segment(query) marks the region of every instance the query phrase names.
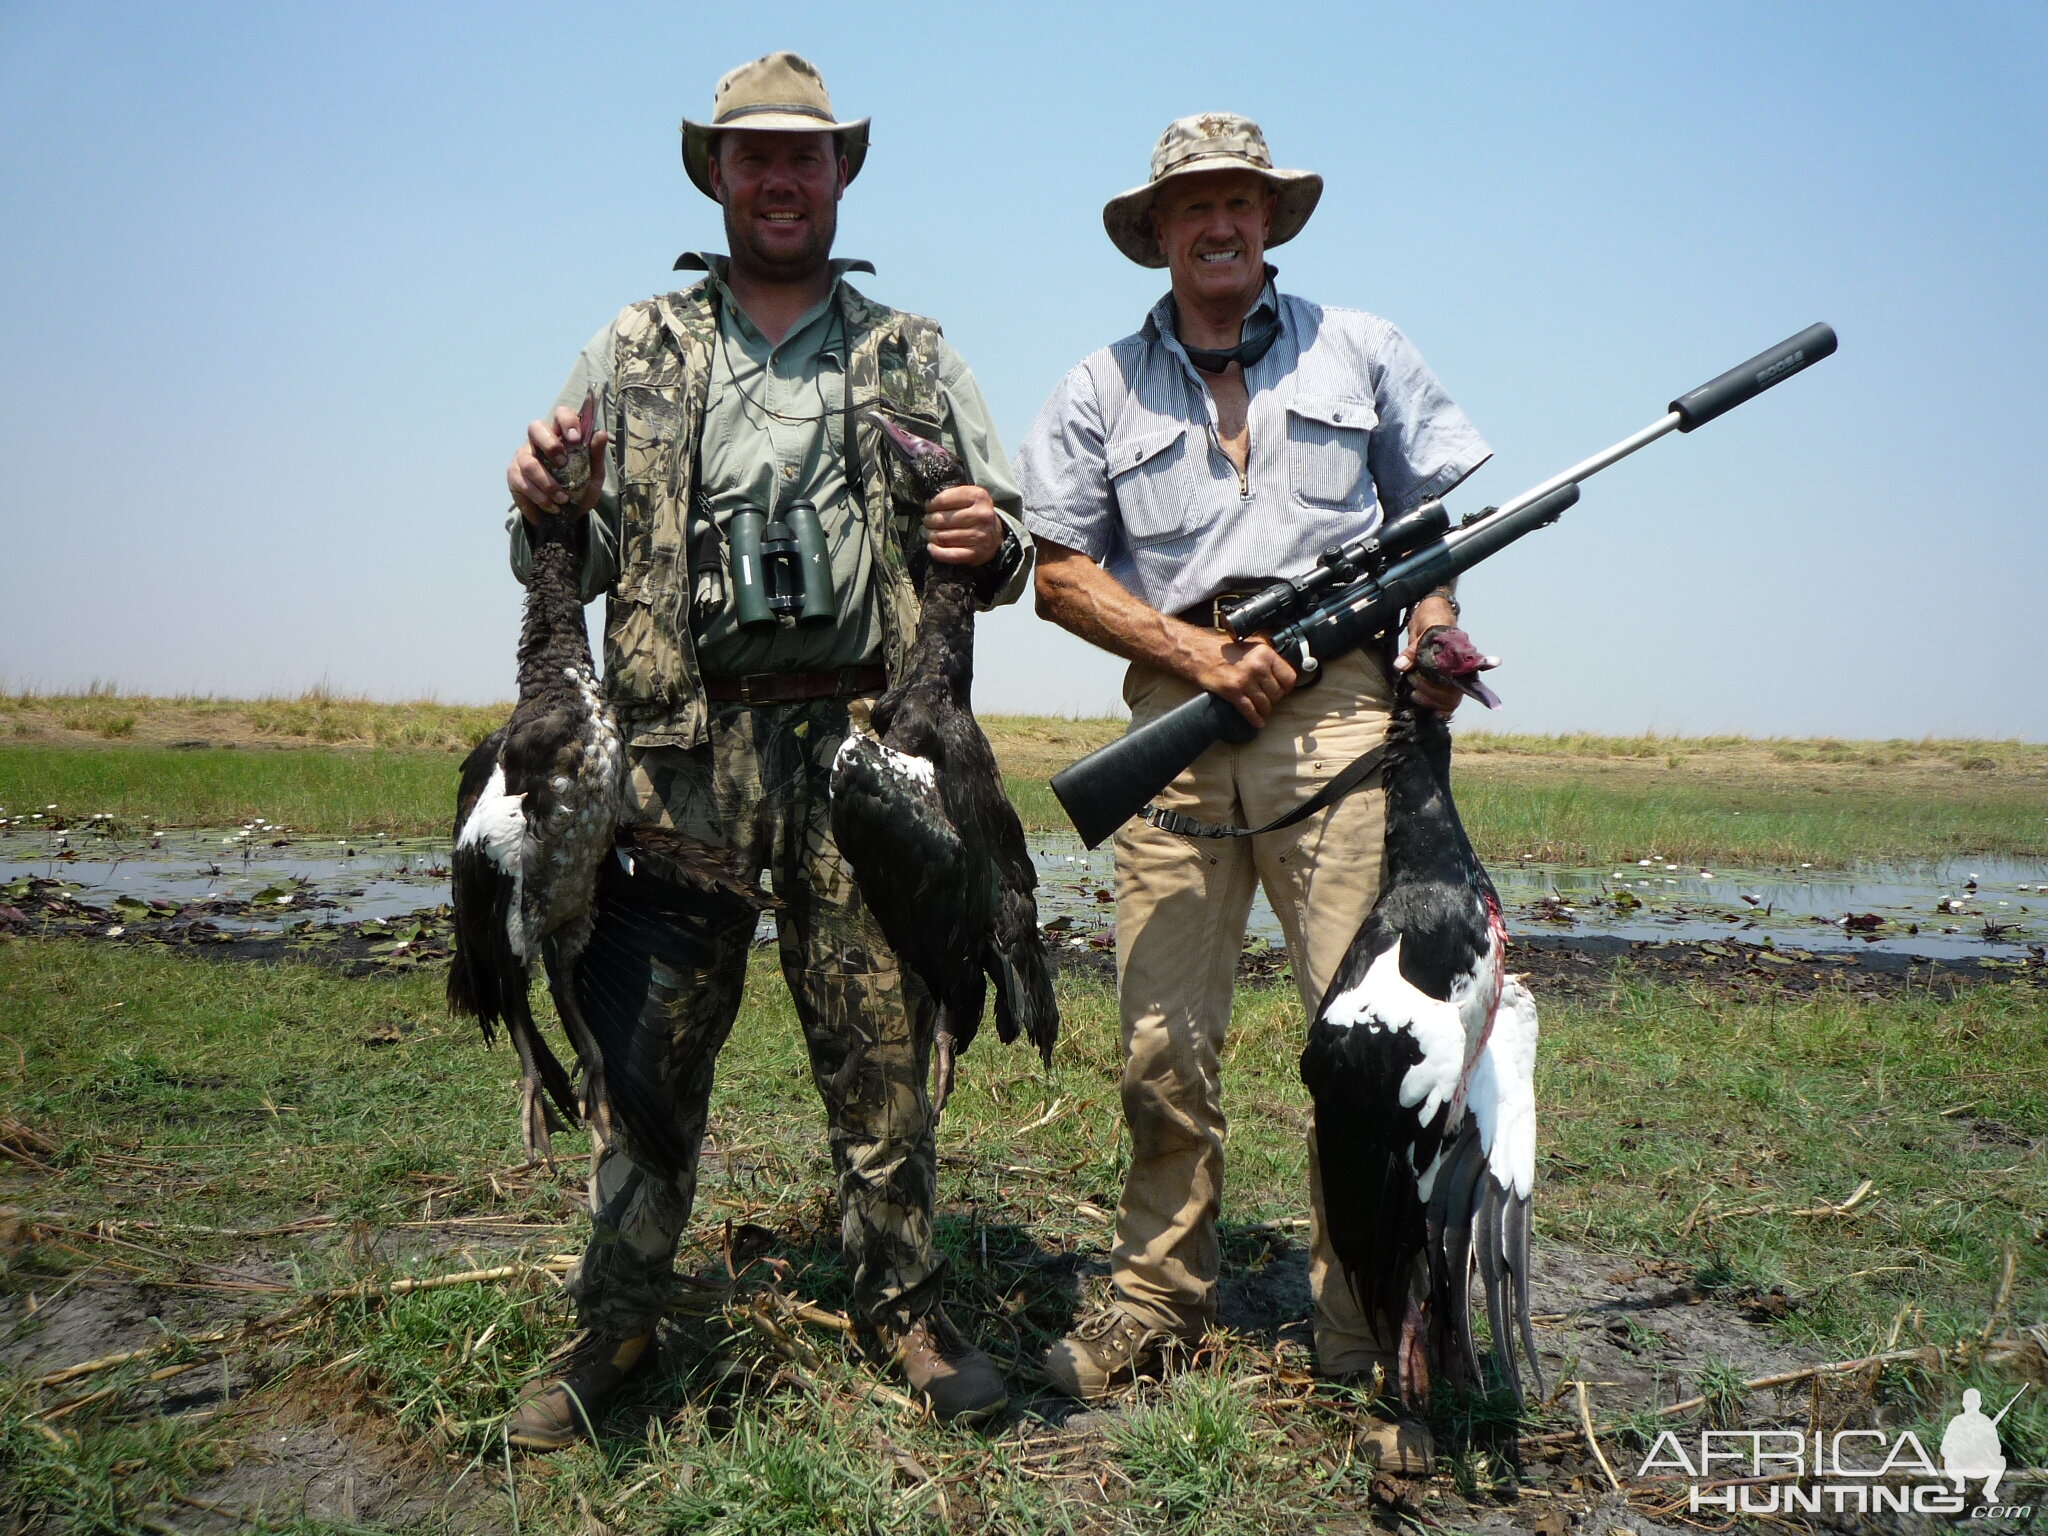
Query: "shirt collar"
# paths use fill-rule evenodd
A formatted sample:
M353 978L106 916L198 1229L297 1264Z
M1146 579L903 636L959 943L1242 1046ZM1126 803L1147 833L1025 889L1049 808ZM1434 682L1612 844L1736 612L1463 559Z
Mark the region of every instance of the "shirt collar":
M721 301L721 309L754 335L758 333L739 305L732 299L728 278L730 259L727 254L702 251L687 251L678 256L671 270L705 272L710 286ZM834 258L829 264L834 282L825 299L807 313L791 330L785 341L797 336L814 323L839 296L849 271L872 275L877 271L871 262L858 258Z
M1162 344L1190 373L1194 371L1175 329L1176 306L1170 288L1148 314L1141 332L1149 339ZM1274 317L1285 327L1284 312L1279 305L1276 283L1278 269L1269 263L1265 267L1265 282L1259 298L1245 318L1246 326L1263 315Z

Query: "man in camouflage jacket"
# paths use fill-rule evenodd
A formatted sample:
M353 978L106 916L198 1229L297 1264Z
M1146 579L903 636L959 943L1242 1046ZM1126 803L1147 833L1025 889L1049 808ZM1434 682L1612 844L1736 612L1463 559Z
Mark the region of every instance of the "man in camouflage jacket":
M629 306L583 351L549 419L534 422L511 466L513 564L523 578L529 550L524 526L541 512L573 510L548 469L581 445L576 408L591 394L600 426L587 445L607 466L576 503L588 516L583 596L605 593L605 688L630 741L626 817L670 827L712 850L742 879L768 874L778 901L780 956L828 1114L846 1255L860 1323L941 1417L979 1421L1005 1406L1005 1388L990 1359L963 1339L941 1308L942 1262L933 1255L934 1123L925 1088L933 1012L863 906L829 831L827 784L837 747L907 660L919 612L907 560L921 536L932 559L976 567L986 603L1010 602L1028 578L1031 545L993 427L972 376L931 321L872 303L843 280L867 264L830 259L838 199L866 158L867 122L837 123L816 68L784 52L735 69L718 84L710 123L683 123L685 170L722 207L731 256L687 255L676 264L707 272L694 286ZM673 1253L690 1214L716 1056L740 1007L751 929L744 924L719 936L709 965L655 955L641 1020L654 1039L686 1166L670 1175L635 1159L629 1134L600 1151L593 1177L593 1238L570 1284L585 1334L564 1365L527 1386L510 1428L515 1445L550 1450L589 1430L645 1353L671 1287ZM735 622L729 532L736 511L782 512L806 504L816 511L825 536L837 612L829 624L747 628ZM976 481L919 505L903 496L868 406L942 437Z

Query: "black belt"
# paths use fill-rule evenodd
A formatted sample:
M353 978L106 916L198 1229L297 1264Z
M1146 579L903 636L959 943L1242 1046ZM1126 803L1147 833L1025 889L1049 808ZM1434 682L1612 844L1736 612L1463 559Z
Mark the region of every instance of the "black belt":
M703 681L709 699L753 705L808 701L829 698L848 698L882 691L887 685L886 671L881 665L866 665L826 671L769 673L735 676L708 676Z

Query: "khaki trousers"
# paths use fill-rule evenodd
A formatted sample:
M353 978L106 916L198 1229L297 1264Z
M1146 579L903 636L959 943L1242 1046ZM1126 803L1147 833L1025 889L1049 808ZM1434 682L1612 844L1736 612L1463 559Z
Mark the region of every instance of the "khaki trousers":
M1225 1169L1219 1064L1255 881L1263 887L1280 923L1305 1009L1312 1018L1337 966L1378 896L1384 838L1384 794L1364 788L1296 827L1251 839L1191 840L1133 820L1115 837L1117 952L1124 1065L1120 1092L1134 1150L1117 1221L1111 1280L1121 1307L1153 1326L1190 1336L1215 1322L1220 1255L1216 1229ZM1156 801L1206 822L1258 826L1288 811L1387 734L1392 686L1377 660L1356 654L1326 665L1322 682L1284 698L1269 724L1249 744L1213 746ZM1317 1360L1326 1373L1364 1369L1389 1357L1359 1308L1326 1239L1313 1133L1309 1161L1312 1221L1310 1275ZM1138 663L1124 685L1134 728L1194 696L1192 684Z

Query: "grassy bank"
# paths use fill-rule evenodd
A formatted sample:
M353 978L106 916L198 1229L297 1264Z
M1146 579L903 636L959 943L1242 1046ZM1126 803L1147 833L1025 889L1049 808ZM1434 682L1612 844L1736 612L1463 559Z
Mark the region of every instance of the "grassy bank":
M511 1527L504 1467L489 1425L567 1325L553 1282L540 1274L325 1307L304 1328L219 1360L199 1346L38 1394L23 1384L41 1368L280 1311L319 1288L497 1266L574 1250L581 1169L520 1170L512 1111L513 1058L443 1018L433 974L351 981L299 967L233 968L110 947L17 942L0 948L6 1199L20 1208L0 1243L0 1516L65 1531L183 1528L195 1499L289 1530L295 1484L268 1445L318 1426L405 1497L366 1528ZM1605 1006L1550 1006L1545 1018L1538 1239L1563 1251L1620 1255L1697 1287L1702 1311L1751 1307L1768 1346L1818 1361L1924 1340L1945 1343L2048 1318L2047 1184L2048 1084L2038 1060L2048 1006L2034 989L1998 985L1941 1005L1924 999L1731 1002L1626 980ZM1344 1399L1315 1393L1267 1326L1298 1306L1306 1100L1293 1074L1300 1024L1289 992L1241 993L1224 1077L1230 1128L1225 1264L1244 1334L1097 1432L1059 1436L1028 1420L987 1438L944 1431L867 1395L874 1376L831 1331L795 1328L800 1364L735 1307L685 1327L667 1374L613 1422L606 1444L516 1466L522 1531L1237 1531L1360 1519L1368 1501ZM1066 1030L1052 1076L990 1038L975 1047L943 1126L939 1229L961 1318L1013 1371L1094 1296L1126 1153L1117 1124L1114 1001L1100 984L1062 982ZM786 996L762 963L722 1067L688 1268L713 1281L757 1252L785 1266L782 1290L836 1309L846 1302L819 1115ZM1885 1371L1862 1382L1899 1422L1939 1417L1962 1383ZM2030 1392L2000 1428L2012 1466L2048 1463L2048 1413ZM1718 1368L1722 1389L1740 1361L1673 1363L1671 1388ZM1569 1394L1535 1414L1534 1432L1574 1428ZM1847 1216L1816 1215L1867 1180L1874 1189ZM91 1342L65 1332L79 1307L104 1325ZM139 1378L191 1359L202 1366L161 1386ZM1669 1313L1642 1312L1635 1332L1651 1341ZM2012 1386L1975 1375L1998 1403Z
M1692 863L1843 865L1854 859L1920 859L1979 852L2048 857L2048 773L2019 758L2006 770L1959 767L1966 752L1887 766L1776 757L1780 744L1748 742L1650 757L1503 750L1496 739L1467 738L1458 761L1460 806L1485 857L1590 864L1630 861L1650 853ZM184 749L148 744L64 744L0 739L0 807L11 817L55 804L73 820L108 812L127 825L234 826L258 816L299 831L326 833L443 833L452 814L456 756L450 750L259 748ZM1010 791L1028 828L1058 831L1068 827L1045 778L1107 732L1085 723L1011 718L990 721Z
M446 834L453 817L457 758L448 753L388 750L185 750L155 746L77 747L0 745L0 805L11 819L55 805L72 822L105 813L125 827L168 826L232 827L258 817L304 832Z

